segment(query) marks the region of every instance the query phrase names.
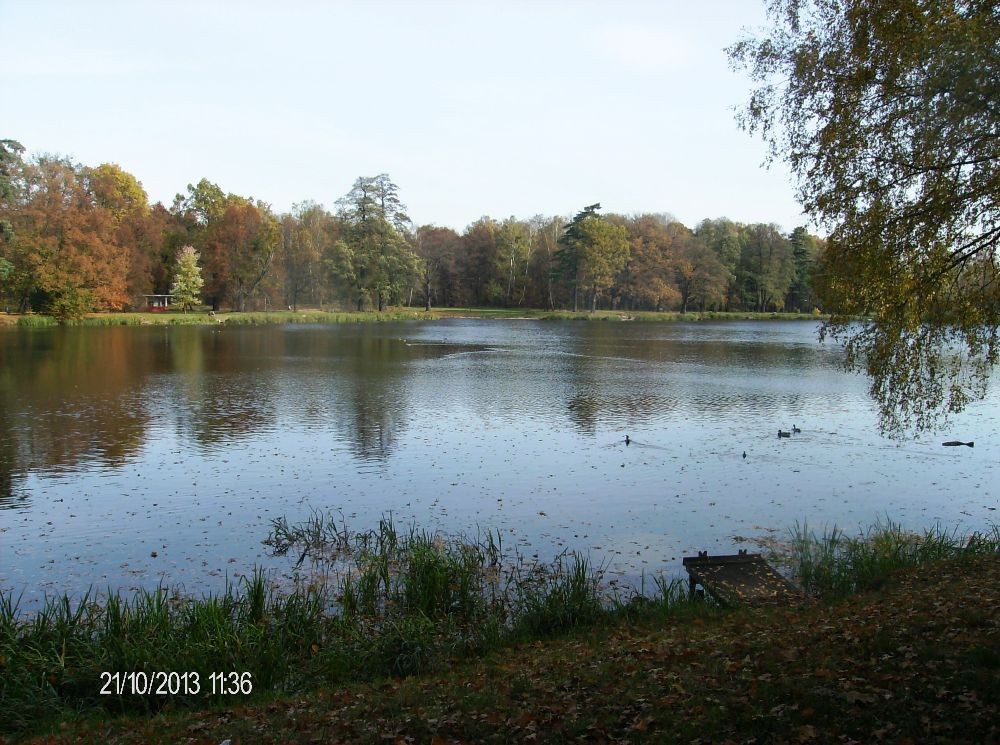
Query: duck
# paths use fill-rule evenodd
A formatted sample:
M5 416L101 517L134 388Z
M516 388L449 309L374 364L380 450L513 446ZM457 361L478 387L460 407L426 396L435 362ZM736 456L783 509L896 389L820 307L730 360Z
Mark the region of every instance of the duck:
M778 432L778 438L790 438L791 436L791 432L787 431L783 431L779 429Z
M791 432L797 434L802 432L802 430L795 425L793 425Z
M745 450L744 450L742 454L742 458L745 459L747 458L747 454Z
M631 440L628 434L627 434L625 438L625 443L627 447L630 444Z

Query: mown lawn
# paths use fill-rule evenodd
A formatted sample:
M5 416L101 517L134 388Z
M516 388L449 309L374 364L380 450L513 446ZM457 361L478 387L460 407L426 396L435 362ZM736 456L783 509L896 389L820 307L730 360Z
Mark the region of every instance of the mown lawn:
M151 718L92 719L65 724L36 742L156 742L231 743L284 742L438 743L455 742L729 742L988 743L1000 740L1000 558L996 554L941 562L894 574L879 590L794 608L685 615L584 629L554 640L527 642L427 675L347 685L300 696L241 705L235 698L229 706L198 712L167 711Z

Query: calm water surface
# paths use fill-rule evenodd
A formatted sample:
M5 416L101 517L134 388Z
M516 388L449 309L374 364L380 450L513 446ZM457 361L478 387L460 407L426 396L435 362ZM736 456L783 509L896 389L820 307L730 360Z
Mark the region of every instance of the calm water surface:
M629 579L654 571L678 572L681 556L702 549L727 553L754 537L783 533L797 521L855 528L887 515L914 529L938 522L964 530L985 528L997 516L1000 408L996 387L945 432L900 445L880 437L864 379L839 370L840 349L817 343L815 323L757 322L654 324L457 320L328 326L95 328L0 330L0 590L24 592L23 605L34 603L44 593L156 586L160 582L196 593L216 589L260 564L288 574L292 560L271 558L263 544L272 518L304 519L312 509L342 511L351 528L368 529L390 511L397 524L455 534L497 529L524 553L547 558L566 548L580 550ZM975 449L940 447L945 439L976 440ZM788 440L775 435L795 424L804 431Z

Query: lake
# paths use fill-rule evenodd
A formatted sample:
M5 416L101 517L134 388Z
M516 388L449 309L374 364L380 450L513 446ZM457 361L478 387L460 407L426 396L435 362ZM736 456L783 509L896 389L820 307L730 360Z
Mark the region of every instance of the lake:
M679 575L681 557L699 550L730 552L766 535L782 537L797 520L855 530L887 516L913 529L940 523L964 531L984 528L997 517L1000 409L996 386L943 432L899 444L881 437L864 378L841 371L839 346L819 343L813 322L632 323L451 319L442 321L270 327L145 327L0 329L0 590L23 593L22 608L46 594L168 585L194 594L217 590L261 564L286 577L296 557L272 558L263 542L275 517L303 520L315 509L342 514L349 527L365 531L389 513L398 525L452 534L499 531L507 545L545 560L566 549L581 551L627 581L660 570ZM975 440L975 448L943 448L949 439ZM787 440L775 434L795 425L803 430Z

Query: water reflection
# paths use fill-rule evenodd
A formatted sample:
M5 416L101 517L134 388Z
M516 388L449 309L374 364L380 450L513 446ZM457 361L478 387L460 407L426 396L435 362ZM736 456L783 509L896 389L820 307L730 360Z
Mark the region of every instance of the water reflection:
M429 417L467 408L483 421L537 419L543 427L569 426L591 436L600 428L642 425L680 415L695 419L726 418L730 413L767 412L778 406L801 410L831 374L836 358L818 350L808 329L761 329L759 324L681 326L598 324L473 325L396 325L319 328L185 327L8 330L0 335L0 503L10 504L17 483L29 473L74 471L95 464L112 467L140 458L144 444L168 430L174 438L210 453L283 428L308 427L346 446L361 461L386 462L397 447L416 407ZM493 337L484 343L471 337L486 328Z
M976 440L976 450L954 454L928 440L901 446L879 440L864 381L839 371L839 350L816 345L815 324L757 323L644 324L453 321L447 322L274 327L173 327L0 330L0 556L0 587L34 588L41 577L50 589L184 582L192 592L263 560L260 543L273 516L303 517L313 506L343 511L355 529L367 529L387 510L421 528L461 531L505 527L535 553L573 548L613 557L629 571L663 567L691 548L710 548L763 526L782 529L801 518L850 524L883 514L915 520L977 521L996 514L995 463L988 446L1000 429L1000 405L994 398L964 418L955 439ZM778 442L774 431L796 423L804 432ZM624 448L626 431L637 446Z
M30 472L70 472L91 461L113 466L125 463L139 452L151 416L145 391L150 375L170 369L163 355L136 353L136 345L125 329L115 329L116 333L79 334L77 329L51 329L0 333L3 365L0 374L0 453L0 468L4 475L0 481L0 494L11 495L20 480Z

